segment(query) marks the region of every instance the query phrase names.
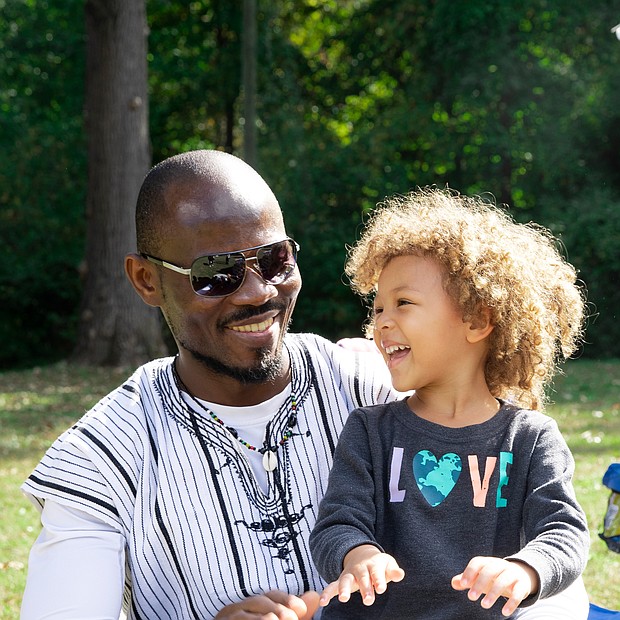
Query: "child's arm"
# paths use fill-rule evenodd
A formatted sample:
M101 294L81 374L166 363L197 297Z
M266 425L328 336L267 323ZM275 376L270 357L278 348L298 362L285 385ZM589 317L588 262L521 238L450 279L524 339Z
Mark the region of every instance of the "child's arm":
M533 568L539 576L539 586L532 594L531 599L545 598L560 592L570 585L581 574L587 563L590 539L586 515L577 501L572 483L574 468L574 459L555 422L550 419L540 429L533 447L527 479L528 495L523 506L523 534L526 544L519 552L510 554L497 553L508 560L520 562Z
M315 566L322 577L327 582L338 581L343 570L346 556L356 548L367 545L380 547L375 538L375 524L383 518L382 508L375 503L375 491L372 460L367 432L362 410L354 410L350 415L341 434L336 449L327 489L320 505L316 522L309 538L309 546Z
M548 597L560 592L573 582L583 570L588 556L589 534L586 517L576 500L571 481L575 462L555 422L550 420L537 431L527 477L528 495L523 508L523 534L528 542L521 550L504 559L496 557L477 557L472 559L464 571L452 579L452 587L458 590L469 590L468 598L475 601L485 594L480 604L486 608L492 606L500 596L508 599L502 610L503 615L510 615L522 601L529 597L531 602L540 597Z
M359 590L363 601L364 605L372 605L375 600L375 593L382 594L386 589L388 583L392 581L397 582L402 580L405 574L392 556L382 552L374 545L366 544L356 547L347 553L344 560L344 568L338 579L330 583L323 591L320 598L320 606L326 606L333 597L337 595L340 602L347 602L350 598L351 593Z
M493 606L500 596L508 599L502 609L502 615L509 616L515 612L520 603L531 594L537 592L539 587L539 578L537 572L525 563L492 557L474 557L463 572L452 579L452 587L457 590L469 590L468 598L473 601L478 600L483 593L485 595L481 602L481 606L488 609Z

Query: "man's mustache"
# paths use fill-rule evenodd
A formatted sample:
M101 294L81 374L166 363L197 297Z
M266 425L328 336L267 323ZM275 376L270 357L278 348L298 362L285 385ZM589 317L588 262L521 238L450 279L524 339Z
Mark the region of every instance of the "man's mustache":
M271 300L260 306L247 306L239 309L239 310L218 322L218 327L223 328L227 327L230 324L245 321L261 315L265 313L274 311L279 312L285 312L288 308L288 304L285 302L280 302L273 300Z

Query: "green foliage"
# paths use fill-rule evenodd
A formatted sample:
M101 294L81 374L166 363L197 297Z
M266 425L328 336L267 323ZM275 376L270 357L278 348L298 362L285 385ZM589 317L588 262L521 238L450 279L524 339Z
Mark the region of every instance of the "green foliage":
M82 13L79 3L68 3L60 9L44 1L12 1L3 3L0 42L0 241L3 259L0 263L0 367L15 367L46 359L57 359L69 352L74 334L75 315L80 291L78 268L82 253L85 159L81 119L83 66Z
M491 193L498 202L510 204L518 220L534 219L549 227L563 221L576 234L564 237L572 257L579 244L580 229L566 211L560 218L554 204L582 200L595 209L589 198L599 185L607 182L609 199L619 195L617 156L619 149L619 76L620 46L607 27L615 22L618 11L601 1L596 7L541 0L518 4L484 0L464 3L369 0L337 3L284 2L271 30L288 38L289 46L271 41L272 53L287 60L261 86L263 133L260 146L266 175L276 187L292 227L301 231L303 246L304 295L296 311L296 328L327 325L314 319L326 309L333 314L327 328L331 335L360 329L360 304L333 282L341 278L345 244L353 242L362 214L385 196L425 184L447 185L468 193ZM609 261L597 270L590 268L588 255L580 253L582 274L599 301L616 275ZM617 339L597 336L604 323L592 322L586 355L618 355ZM616 332L611 315L606 326ZM610 304L600 310L609 316ZM591 149L601 142L601 151Z
M620 324L615 320L617 264L615 216L620 199L620 42L609 32L620 16L620 0L572 3L567 0L534 0L512 3L499 0L278 0L258 4L258 168L279 197L289 229L302 245L300 260L304 281L293 329L317 331L334 338L359 333L366 312L342 280L347 244L354 243L365 213L386 196L426 184L447 185L466 193L488 193L510 206L518 220L534 220L562 234L570 256L578 265L599 315L590 325L585 356L620 356ZM29 363L46 355L61 357L70 351L80 291L78 268L83 249L86 167L82 128L83 24L81 1L1 0L0 43L0 241L8 257L0 263L0 339L0 368ZM223 0L148 0L151 139L154 163L181 150L215 147L242 154L243 134L241 74L242 4Z
M240 63L241 57L241 12L240 3L223 0L200 0L187 3L164 0L149 0L147 8L150 31L149 44L149 80L151 92L151 137L154 149L153 155L156 162L180 151L189 149L221 147L233 152L233 134L237 125L236 107L241 79Z
M573 199L556 205L556 228L568 250L569 260L579 269L579 276L586 283L590 305L590 316L584 356L614 357L617 349L614 334L618 334L618 308L620 308L620 290L617 285L620 280L620 197L606 188L594 188L587 194L583 192Z

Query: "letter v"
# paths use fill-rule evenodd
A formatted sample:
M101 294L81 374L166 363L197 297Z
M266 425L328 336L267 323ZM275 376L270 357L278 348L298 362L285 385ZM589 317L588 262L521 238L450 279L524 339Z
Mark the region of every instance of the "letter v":
M486 502L486 497L488 492L490 479L496 465L497 457L487 457L485 467L484 479L481 485L478 460L477 455L469 455L468 458L470 472L470 476L473 490L473 505L476 507L484 507Z

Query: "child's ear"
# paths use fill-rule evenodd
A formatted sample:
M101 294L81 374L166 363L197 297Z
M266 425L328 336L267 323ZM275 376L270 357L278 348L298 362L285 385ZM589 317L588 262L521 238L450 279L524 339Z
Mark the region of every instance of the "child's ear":
M468 342L473 343L479 342L487 338L494 329L494 325L492 321L492 311L486 306L482 306L476 310L475 314L469 322L469 329L467 335Z

